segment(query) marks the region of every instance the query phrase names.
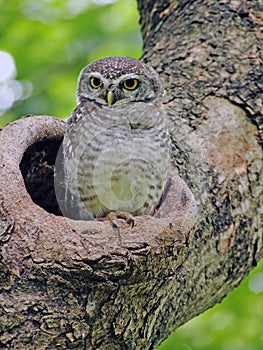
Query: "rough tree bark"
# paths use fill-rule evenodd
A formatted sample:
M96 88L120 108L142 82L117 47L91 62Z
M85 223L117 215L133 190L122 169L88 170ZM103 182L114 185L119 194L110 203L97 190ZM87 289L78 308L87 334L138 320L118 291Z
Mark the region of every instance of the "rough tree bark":
M56 201L53 184L54 164L64 134L64 122L50 117L28 117L6 126L0 133L0 249L0 347L11 349L153 349L176 328L220 301L232 289L236 286L262 256L262 227L263 197L262 174L263 157L262 78L262 39L263 9L261 0L245 1L209 0L197 1L139 0L144 47L143 60L154 66L160 74L167 92L164 106L169 117L172 142L173 166L169 188L163 204L155 217L137 217L135 228L129 229L124 223L121 227L122 245L110 223L93 221L89 222L74 221L61 216Z

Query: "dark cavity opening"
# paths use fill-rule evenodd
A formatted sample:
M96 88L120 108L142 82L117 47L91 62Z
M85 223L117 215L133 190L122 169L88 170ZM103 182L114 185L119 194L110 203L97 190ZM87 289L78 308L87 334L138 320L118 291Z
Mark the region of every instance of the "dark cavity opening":
M44 141L36 142L27 149L24 154L20 164L20 169L24 180L25 186L34 203L38 205L48 212L57 215L62 215L58 202L60 197L63 198L64 186L63 187L64 177L62 170L61 170L59 174L55 174L55 163L59 161L60 165L58 168L63 169L62 163L61 150L60 148L62 141L54 140L56 141ZM56 177L56 189L55 191L54 179Z

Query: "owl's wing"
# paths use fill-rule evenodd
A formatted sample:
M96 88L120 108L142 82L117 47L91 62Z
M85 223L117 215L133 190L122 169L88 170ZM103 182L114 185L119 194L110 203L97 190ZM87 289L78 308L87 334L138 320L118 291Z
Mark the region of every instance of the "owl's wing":
M75 149L79 143L79 139L80 129L85 121L85 119L89 118L90 114L94 111L95 107L93 102L87 101L83 101L73 110L66 122L66 131L63 144L64 144L64 151L67 159L75 156Z
M94 111L95 107L93 102L87 101L83 101L73 110L66 122L66 131L63 142L64 173L65 189L65 204L66 216L76 219L80 218L79 217L78 208L79 206L78 201L78 197L71 188L71 184L75 182L73 177L76 176L76 165L78 156L77 147L80 147L81 138L80 136L83 132L83 124L87 118L90 118L90 114Z

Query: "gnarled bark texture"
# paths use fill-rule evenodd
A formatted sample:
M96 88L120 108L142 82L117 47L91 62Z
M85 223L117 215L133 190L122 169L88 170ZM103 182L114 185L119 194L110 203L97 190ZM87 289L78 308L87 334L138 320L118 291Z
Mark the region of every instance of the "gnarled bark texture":
M169 119L173 157L169 183L163 203L154 217L146 216L136 218L136 226L132 229L121 223L121 243L110 223L93 221L87 222L71 220L60 215L53 184L54 166L64 133L64 122L51 117L27 117L5 127L0 136L0 347L14 349L153 349L180 325L217 303L238 284L262 255L262 224L263 202L262 169L263 162L262 71L262 36L263 10L261 1L184 1L161 1L139 0L144 47L143 60L150 63L160 74L167 92L164 105Z

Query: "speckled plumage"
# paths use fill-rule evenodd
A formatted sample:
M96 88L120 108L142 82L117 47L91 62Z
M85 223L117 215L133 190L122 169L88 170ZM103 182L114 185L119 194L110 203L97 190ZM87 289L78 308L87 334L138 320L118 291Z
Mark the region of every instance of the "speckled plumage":
M165 115L160 106L163 92L159 78L156 72L150 67L137 60L126 57L108 57L92 63L83 69L80 74L77 95L78 105L67 120L67 128L63 143L64 153L64 164L66 195L65 201L69 216L84 219L91 219L107 215L111 211L124 211L136 215L151 213L160 199L166 180L169 158L169 137L166 126ZM128 78L130 85L135 79L138 86L132 91L123 88ZM94 76L102 82L99 88L91 88L91 80ZM110 89L112 93L114 102L111 106L107 105L107 95Z

